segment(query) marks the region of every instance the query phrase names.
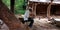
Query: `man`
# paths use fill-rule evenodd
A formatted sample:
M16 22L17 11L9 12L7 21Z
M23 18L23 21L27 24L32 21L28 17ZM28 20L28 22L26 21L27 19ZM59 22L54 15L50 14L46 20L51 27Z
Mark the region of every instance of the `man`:
M28 8L25 13L24 16L24 22L22 23L29 22L30 22L29 27L33 27L32 26L34 22L32 14L32 10Z

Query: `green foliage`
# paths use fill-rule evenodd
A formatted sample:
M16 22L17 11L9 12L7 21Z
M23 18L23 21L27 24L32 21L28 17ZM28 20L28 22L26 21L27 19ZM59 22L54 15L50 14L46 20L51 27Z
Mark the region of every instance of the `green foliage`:
M25 12L25 10L15 10L15 14L24 14Z
M24 0L16 0L15 3L15 10L23 9L23 6Z
M14 6L15 12L14 10L15 14L24 14L25 10L23 9L24 1L25 0L15 0L15 5ZM10 0L2 0L8 7L10 10Z
M23 10L24 0L15 0L15 14L24 14L25 10Z
M10 10L10 0L2 0L3 2L3 4L4 2L6 6L7 4L7 6Z

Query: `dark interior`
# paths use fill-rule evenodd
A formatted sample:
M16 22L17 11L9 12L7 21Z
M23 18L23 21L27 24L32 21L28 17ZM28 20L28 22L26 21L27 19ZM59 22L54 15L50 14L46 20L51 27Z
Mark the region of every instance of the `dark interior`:
M47 13L47 6L49 5L44 4L46 5L42 4L38 4L36 10L36 14L39 15L46 15ZM51 10L51 15L60 15L60 5L52 5Z
M60 5L52 5L51 10L51 15L60 15Z
M36 14L39 15L46 15L47 13L47 6L49 5L39 4L38 3L36 10Z

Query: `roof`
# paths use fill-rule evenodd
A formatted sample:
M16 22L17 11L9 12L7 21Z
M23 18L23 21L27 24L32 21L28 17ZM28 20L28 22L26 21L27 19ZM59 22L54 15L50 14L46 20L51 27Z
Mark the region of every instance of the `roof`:
M49 3L52 1L48 0L30 0L28 1L37 2L43 2L46 3L44 2ZM60 4L60 0L54 0L53 3Z

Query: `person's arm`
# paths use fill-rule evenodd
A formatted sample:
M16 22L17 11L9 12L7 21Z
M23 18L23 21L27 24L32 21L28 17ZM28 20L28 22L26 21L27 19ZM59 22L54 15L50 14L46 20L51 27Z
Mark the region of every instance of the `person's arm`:
M26 16L28 19L29 15L29 10L26 10L25 14L25 18Z
M29 17L34 18L35 18L35 14L32 12L31 12Z
M29 11L27 9L24 15L24 20L28 20L29 15Z

